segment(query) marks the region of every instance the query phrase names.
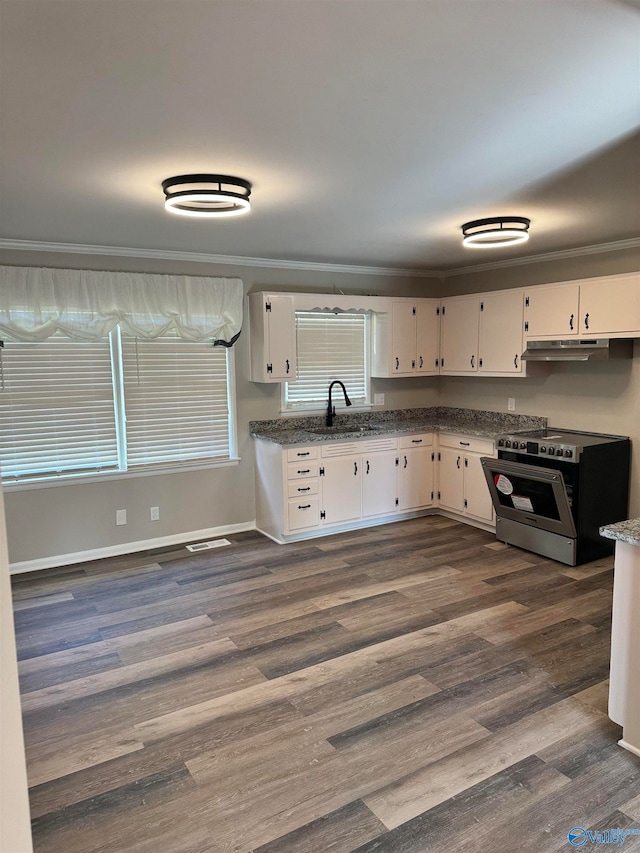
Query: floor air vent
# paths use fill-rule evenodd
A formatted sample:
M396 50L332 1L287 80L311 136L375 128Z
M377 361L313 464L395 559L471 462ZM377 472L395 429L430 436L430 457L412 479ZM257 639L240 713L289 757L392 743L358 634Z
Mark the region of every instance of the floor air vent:
M232 543L226 539L219 539L200 543L190 544L185 546L189 551L194 552L202 551L227 546Z

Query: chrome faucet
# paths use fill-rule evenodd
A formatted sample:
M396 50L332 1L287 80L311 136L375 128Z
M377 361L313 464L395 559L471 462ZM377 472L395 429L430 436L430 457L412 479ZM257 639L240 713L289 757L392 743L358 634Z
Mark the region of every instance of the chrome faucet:
M334 380L329 384L328 401L328 405L326 421L326 425L330 427L333 425L333 418L335 415L335 408L332 404L332 389L335 384L339 385L342 389L344 396L346 406L351 407L352 403L348 396L345 386L341 380Z

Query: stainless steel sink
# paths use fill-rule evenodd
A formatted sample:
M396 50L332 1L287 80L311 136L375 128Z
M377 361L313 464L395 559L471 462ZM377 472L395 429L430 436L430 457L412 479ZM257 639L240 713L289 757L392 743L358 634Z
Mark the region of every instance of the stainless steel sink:
M342 424L329 427L320 427L313 429L304 430L315 435L329 435L354 434L362 434L384 429L383 425L364 424Z

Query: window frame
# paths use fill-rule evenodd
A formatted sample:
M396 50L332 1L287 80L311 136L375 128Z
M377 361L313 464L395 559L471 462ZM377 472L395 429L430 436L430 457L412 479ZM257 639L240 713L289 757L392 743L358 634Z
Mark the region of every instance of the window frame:
M332 399L337 412L367 412L372 410L371 353L372 327L370 312L361 311L348 313L354 313L364 317L364 361L365 383L365 403L354 403L348 409L344 404L344 399L339 392ZM309 400L308 405L288 406L287 401L287 381L280 383L281 390L280 399L280 414L285 417L308 416L325 414L328 401L320 405ZM294 316L299 313L306 314L311 312L300 309L294 312ZM321 312L329 317L335 316L334 312Z
M148 466L130 469L121 467L104 471L93 470L80 473L73 472L56 474L49 473L33 476L25 475L23 479L2 479L2 487L5 492L55 487L84 483L107 482L117 480L197 471L238 465L241 460L238 454L237 404L235 347L223 347L226 363L229 455L215 459L210 458L180 463L172 462L152 464ZM121 330L118 325L109 334L115 414L115 427L117 435L118 465L126 461L126 415L124 405L124 391L122 361ZM213 347L213 340L204 345Z

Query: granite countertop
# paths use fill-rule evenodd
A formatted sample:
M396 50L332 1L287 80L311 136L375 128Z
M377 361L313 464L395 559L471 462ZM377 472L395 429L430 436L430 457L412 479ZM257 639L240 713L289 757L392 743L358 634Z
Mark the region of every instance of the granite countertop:
M626 542L633 545L640 546L640 518L636 518L623 521L604 526L600 528L600 535L609 539Z
M492 439L503 433L528 431L547 427L547 419L542 417L450 407L429 407L353 414L342 413L334 418L334 425L339 429L334 433L318 435L308 430L321 429L325 426L325 417L290 417L264 421L253 421L249 423L250 434L254 437L281 445L304 444L332 441L340 441L419 432L450 432Z

